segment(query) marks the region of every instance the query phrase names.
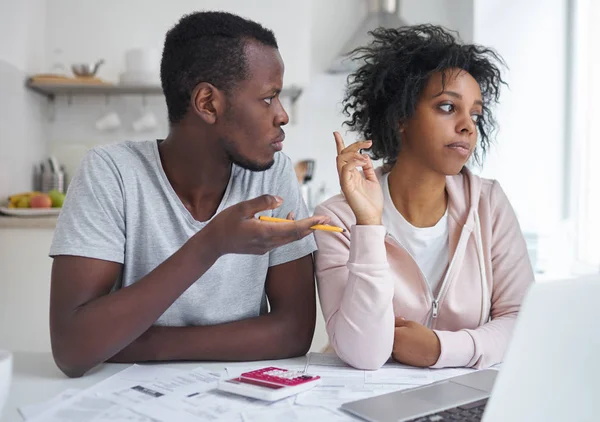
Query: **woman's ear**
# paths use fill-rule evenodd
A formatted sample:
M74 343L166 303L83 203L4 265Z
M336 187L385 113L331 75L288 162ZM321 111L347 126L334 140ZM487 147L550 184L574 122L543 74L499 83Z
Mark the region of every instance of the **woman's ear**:
M192 110L194 113L208 124L214 124L217 120L218 115L220 115L224 112L225 102L224 92L222 92L213 85L209 83L201 82L203 83L198 84L192 93L191 104Z
M398 124L399 132L399 133L403 133L405 130L405 122L400 121Z

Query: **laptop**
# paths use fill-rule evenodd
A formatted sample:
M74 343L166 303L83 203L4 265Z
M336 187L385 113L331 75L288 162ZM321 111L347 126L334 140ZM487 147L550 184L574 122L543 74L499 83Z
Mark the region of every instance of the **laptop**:
M343 404L341 409L372 422L393 422L416 421L420 422L469 421L498 422L541 421L600 422L600 303L600 274L576 279L534 283L526 295L501 371L490 369L477 371L425 386L386 394Z

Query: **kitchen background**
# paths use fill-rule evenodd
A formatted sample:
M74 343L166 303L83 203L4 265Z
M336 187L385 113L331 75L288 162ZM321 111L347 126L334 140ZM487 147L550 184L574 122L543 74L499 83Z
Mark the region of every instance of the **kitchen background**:
M342 129L341 100L347 74L328 71L347 41L359 30L373 4L399 5L397 15L408 24L437 23L458 31L464 40L494 47L509 64L505 76L511 88L504 90L496 115L500 125L496 144L478 173L499 180L516 210L529 244L539 280L568 276L585 271L597 271L600 263L600 227L596 216L600 214L600 173L590 163L600 158L600 152L591 140L598 131L597 123L586 117L595 110L589 92L600 87L589 77L598 66L596 57L588 53L598 46L599 32L589 24L593 16L600 17L599 6L590 0L421 0L390 1L352 0L176 0L169 2L154 0L0 0L0 202L10 194L33 189L33 167L53 154L71 177L84 151L95 145L129 139L141 140L165 137L168 131L165 105L160 93L124 95L59 95L52 99L25 86L26 79L32 74L64 72L71 76L71 64L104 61L96 75L103 80L117 84L127 68L126 56L134 49L141 49L150 57L155 53L157 69L165 31L187 12L204 9L227 10L258 21L275 32L286 67L284 86L301 90L297 100L285 99L290 116L284 151L295 162L310 158L316 163L310 186L310 201L317 202L338 192L332 131ZM51 260L47 256L53 230L54 218L30 219L0 216L0 346L15 350L48 350L47 311ZM321 348L326 340L320 319L313 349ZM346 133L347 144L357 138L351 133ZM116 113L119 124L109 129Z

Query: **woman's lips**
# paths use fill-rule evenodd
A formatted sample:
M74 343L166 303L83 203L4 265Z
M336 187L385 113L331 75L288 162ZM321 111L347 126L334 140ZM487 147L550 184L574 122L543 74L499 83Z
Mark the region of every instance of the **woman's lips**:
M447 145L445 146L463 157L468 158L471 152L471 147L469 143L467 142L455 142Z

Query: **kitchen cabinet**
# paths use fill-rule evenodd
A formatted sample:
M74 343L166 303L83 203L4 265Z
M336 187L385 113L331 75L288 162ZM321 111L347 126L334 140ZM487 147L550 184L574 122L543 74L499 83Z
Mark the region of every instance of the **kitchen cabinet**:
M34 218L0 217L0 347L15 351L50 352L49 316L50 279L52 260L48 255L54 231L55 219L47 218L40 219Z

